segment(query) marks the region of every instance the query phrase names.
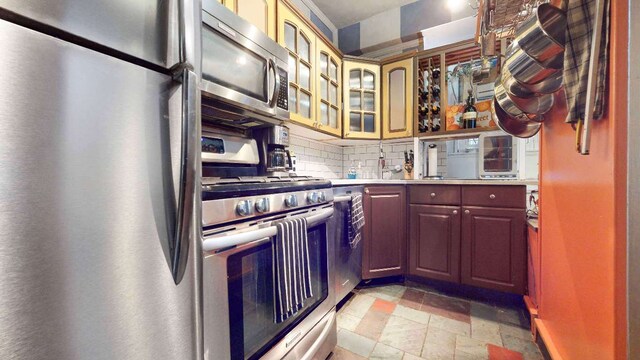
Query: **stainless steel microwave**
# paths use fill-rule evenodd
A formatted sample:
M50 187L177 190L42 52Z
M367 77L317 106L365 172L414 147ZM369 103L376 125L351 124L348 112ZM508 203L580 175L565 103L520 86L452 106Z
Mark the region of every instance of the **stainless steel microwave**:
M517 149L517 138L500 131L498 132L482 133L479 137L479 149L478 154L479 166L478 166L480 178L516 178L518 174L517 161L518 154Z
M288 52L256 27L232 12L215 0L202 0L202 78L201 87L203 98L203 117L212 116L222 121L227 121L249 127L256 123L253 119L261 120L273 123L279 123L289 119L288 100L288 77L287 66ZM207 99L217 100L210 103Z

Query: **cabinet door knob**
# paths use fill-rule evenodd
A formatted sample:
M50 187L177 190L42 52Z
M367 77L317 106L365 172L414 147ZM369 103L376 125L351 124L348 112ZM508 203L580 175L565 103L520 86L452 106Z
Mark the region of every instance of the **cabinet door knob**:
M433 192L429 195L433 198L436 196L436 193Z
M457 210L453 210L453 213L454 215L459 213L458 212Z
M496 198L496 195L494 194L490 194L489 198L493 200L494 199Z
M465 210L464 213L466 214L470 214L470 211L469 210Z
M370 192L368 188L365 188L364 192L365 190L365 193L369 194L368 193Z

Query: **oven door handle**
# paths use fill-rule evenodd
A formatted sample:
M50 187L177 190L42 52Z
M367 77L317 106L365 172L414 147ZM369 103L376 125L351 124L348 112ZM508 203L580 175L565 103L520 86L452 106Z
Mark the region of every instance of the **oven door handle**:
M212 251L244 244L259 240L266 238L272 237L277 235L277 226L268 226L268 227L226 235L209 237L204 239L203 244L203 251ZM334 208L327 208L314 212L313 214L306 217L308 227L312 227L327 221L334 213Z

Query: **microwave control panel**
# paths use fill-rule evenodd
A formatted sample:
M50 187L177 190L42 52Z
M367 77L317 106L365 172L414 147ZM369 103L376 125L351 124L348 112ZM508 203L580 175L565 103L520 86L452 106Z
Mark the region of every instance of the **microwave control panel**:
M278 68L278 75L280 79L280 89L277 101L277 106L280 108L288 111L288 75L285 69Z

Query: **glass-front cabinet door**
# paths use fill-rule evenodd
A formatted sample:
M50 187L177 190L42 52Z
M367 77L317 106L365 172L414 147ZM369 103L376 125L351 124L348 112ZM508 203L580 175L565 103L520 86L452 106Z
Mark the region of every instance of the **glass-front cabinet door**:
M346 57L343 61L343 85L344 131L344 139L379 139L381 134L380 117L380 66L377 62L371 61L364 61L353 58L348 59Z
M383 105L382 110L382 121L383 139L411 137L413 135L414 99L414 64L415 60L412 56L411 58L405 59L382 65L382 101Z
M341 106L341 59L329 46L319 39L316 44L317 52L317 58L316 62L317 66L316 113L317 129L324 132L340 137L342 133Z
M316 39L314 33L285 3L278 1L278 43L287 49L289 53L288 60L289 92L289 107L291 120L307 126L313 127L316 123L314 98L315 90L315 68L316 64L315 53L315 45Z

